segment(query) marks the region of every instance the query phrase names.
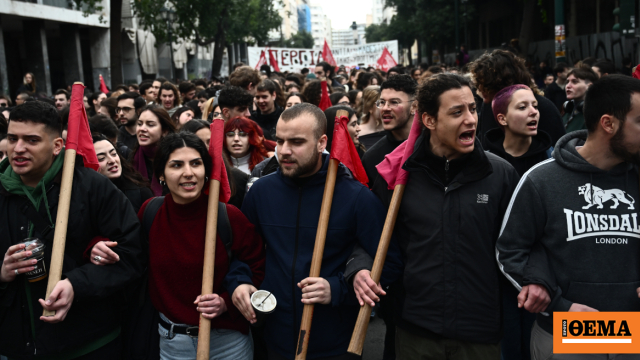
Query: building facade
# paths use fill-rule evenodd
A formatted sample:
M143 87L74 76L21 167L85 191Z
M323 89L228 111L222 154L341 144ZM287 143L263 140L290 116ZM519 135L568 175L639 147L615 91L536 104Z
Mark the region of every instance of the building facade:
M14 100L18 89L22 85L24 75L29 72L34 74L38 91L50 94L58 88L66 88L68 84L80 81L93 88L99 81L99 74L110 82L110 64L109 0L102 0L100 13L85 14L65 0L38 0L26 1L0 0L0 84L2 93L11 95Z
M385 23L389 24L392 18L396 13L395 7L385 7L385 0L373 0L373 8L372 10L373 24L380 24Z
M314 39L314 47L322 47L324 44L325 39L330 46L332 46L331 22L328 18L324 13L322 6L318 4L310 4L311 14L311 33Z

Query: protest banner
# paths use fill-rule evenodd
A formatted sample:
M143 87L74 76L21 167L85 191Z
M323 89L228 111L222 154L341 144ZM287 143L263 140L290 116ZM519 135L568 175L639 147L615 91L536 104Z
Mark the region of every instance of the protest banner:
M272 55L281 71L293 71L298 72L303 68L309 68L312 73L317 63L323 61L322 52L323 48L315 49L248 47L248 57L249 65L254 69L260 60L263 50L267 58ZM331 47L331 51L338 66L344 65L348 70L357 66L364 67L376 67L376 66L386 46L388 51L398 64L398 43L396 39L392 41L380 42L349 46Z

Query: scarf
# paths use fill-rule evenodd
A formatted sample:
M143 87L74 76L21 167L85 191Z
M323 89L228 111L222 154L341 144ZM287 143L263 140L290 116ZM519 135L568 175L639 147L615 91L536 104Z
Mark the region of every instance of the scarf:
M0 181L5 189L12 194L22 196L26 196L38 211L43 198L45 203L45 207L52 229L54 225L52 219L46 194L46 189L62 169L64 162L64 148L55 159L51 166L37 185L33 188L25 185L22 181L19 175L14 172L7 159L0 163ZM32 236L34 230L33 225L30 221L29 235Z
M155 156L157 149L157 145L148 147L144 147L140 146L134 157L133 161L133 165L135 169L141 173L143 177L148 178L148 172L145 159L149 159L153 160ZM154 173L151 179L149 179L151 183L151 189L155 196L161 196L163 192L163 188Z

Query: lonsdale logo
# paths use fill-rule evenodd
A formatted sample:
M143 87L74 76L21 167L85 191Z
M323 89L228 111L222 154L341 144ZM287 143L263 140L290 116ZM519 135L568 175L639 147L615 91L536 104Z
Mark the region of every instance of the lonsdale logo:
M624 353L631 354L640 353L640 313L634 312L554 312L554 332L553 341L554 345L553 352L563 354L595 354Z

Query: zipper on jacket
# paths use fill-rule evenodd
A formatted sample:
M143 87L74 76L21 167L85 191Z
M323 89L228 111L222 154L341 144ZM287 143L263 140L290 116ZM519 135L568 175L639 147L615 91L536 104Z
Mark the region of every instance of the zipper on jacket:
M293 349L295 353L297 347L298 335L298 331L299 327L296 327L297 321L297 311L295 310L297 306L295 296L296 285L295 278L295 271L298 251L299 241L299 227L300 215L302 199L302 187L299 187L298 190L299 199L298 203L296 223L295 243L294 254L292 264L291 282L292 290L292 304L294 308L293 315L293 333Z
M449 168L449 160L446 160L445 165L445 175L446 183L448 184L450 180L449 177L449 172L448 174ZM445 186L445 190L446 192L446 188Z

